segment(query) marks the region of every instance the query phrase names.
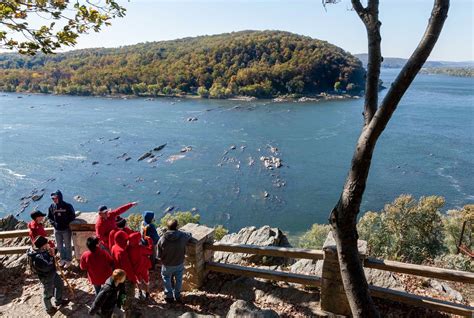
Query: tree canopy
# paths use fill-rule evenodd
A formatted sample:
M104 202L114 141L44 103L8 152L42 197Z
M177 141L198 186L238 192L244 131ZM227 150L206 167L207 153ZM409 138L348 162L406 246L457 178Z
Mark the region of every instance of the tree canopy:
M100 0L96 1L86 0L82 1L78 0L1 0L0 5L0 48L14 50L22 54L34 55L38 52L53 53L62 46L74 46L79 35L93 31L97 32L104 26L110 25L111 19L124 16L126 10L113 0Z
M210 36L205 36L168 41L146 43L110 49L103 48L80 50L54 55L39 54L33 57L10 54L0 55L0 90L7 91L52 93L78 95L109 95L120 94L146 96L191 94L198 94L203 97L220 98L236 95L267 97L286 95L309 94L332 91L335 86L340 90L356 94L364 87L365 71L358 59L340 48L326 42L286 32L276 31L243 31L233 33Z

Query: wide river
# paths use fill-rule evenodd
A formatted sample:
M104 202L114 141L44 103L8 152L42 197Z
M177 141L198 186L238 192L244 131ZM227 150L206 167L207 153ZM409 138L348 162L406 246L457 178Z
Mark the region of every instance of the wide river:
M141 203L130 212L155 211L158 219L169 206L181 211L197 208L202 222L210 225L223 224L233 231L248 225L259 226L265 224L280 227L294 236L308 229L312 223L325 223L340 194L362 123L363 99L299 103L276 103L266 100L253 102L189 99L117 99L0 93L0 216L20 211L21 197L29 195L33 189L46 189L43 199L31 203L19 217L29 220L29 212L36 206L45 211L50 204L49 193L59 188L78 211L95 211L100 204L115 207L134 199ZM361 211L378 210L401 194L408 193L416 196L441 195L447 199L444 211L474 202L474 79L434 75L419 75L405 96L377 145ZM166 143L166 148L156 153L157 161L136 161L144 152ZM271 170L264 167L261 156L280 157L283 167ZM383 70L384 85L389 86L398 70ZM74 195L80 195L88 200L85 204L74 201ZM181 154L181 149L188 146L190 150ZM279 149L275 155L271 147ZM197 121L187 121L194 116Z

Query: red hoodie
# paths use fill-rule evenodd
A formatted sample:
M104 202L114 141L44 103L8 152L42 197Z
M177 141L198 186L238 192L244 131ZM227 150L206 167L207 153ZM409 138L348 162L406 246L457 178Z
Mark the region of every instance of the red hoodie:
M134 233L134 231L127 227L125 227L122 229L118 228L114 229L109 233L109 237L108 242L109 246L108 247L110 251L115 243L115 235L118 231L122 230L129 235L133 233Z
M148 271L152 266L149 256L152 255L152 251L153 245L151 239L148 240L148 246L140 245L141 233L136 232L129 235L129 245L127 249L130 257L130 260L135 271L138 281L144 280L145 282L149 282L149 275Z
M107 219L104 219L99 216L97 218L95 227L96 231L96 236L100 239L102 243L105 247L109 247L109 234L112 230L117 228L116 221L116 217L125 212L133 206L132 202L122 206L107 213Z
M32 220L32 221L28 223L29 232L29 236L31 240L32 245L34 245L35 240L38 236L42 236L46 238L49 236L46 232L42 223L38 223L34 220ZM49 244L51 248L52 248L56 247L53 241L49 240L48 243Z
M112 275L113 267L113 260L111 256L107 252L103 250L98 246L94 252L89 251L85 251L82 255L80 261L80 268L87 271L89 280L93 285L100 285L104 284L107 279Z
M111 250L116 269L121 269L125 271L127 275L127 278L130 282L135 283L137 282L136 274L134 268L131 263L129 254L127 251L127 247L128 235L123 231L118 231L115 235L115 244Z

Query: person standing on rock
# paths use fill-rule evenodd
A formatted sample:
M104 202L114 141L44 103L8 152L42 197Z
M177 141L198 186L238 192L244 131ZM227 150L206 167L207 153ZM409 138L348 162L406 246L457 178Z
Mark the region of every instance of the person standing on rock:
M58 190L50 195L53 202L49 207L48 218L53 226L56 243L60 253L60 266L67 268L71 265L72 257L72 242L71 244L72 233L70 228L70 224L75 218L75 211L72 205L64 201L63 200L63 196L60 190Z
M158 242L160 238L157 232L156 227L154 223L154 212L150 211L145 211L143 214L143 220L141 228L141 232L142 236L146 241L147 238L151 238L153 245L152 252L153 252L151 256L152 268L154 271L156 263L157 247Z
M180 293L182 285L182 279L184 268L184 264L186 245L192 238L190 233L183 232L178 230L178 222L176 219L172 219L167 222L167 230L158 243L158 256L162 261L161 273L164 284L165 302L170 303L175 301L181 303L182 301ZM174 287L171 285L174 279Z
M138 204L137 202L131 202L112 210L109 209L104 205L99 206L98 211L98 215L95 227L96 231L96 235L99 239L104 249L110 249L109 242L109 235L111 231L117 228L116 219L117 217Z
M140 299L150 299L149 286L149 270L151 267L151 262L150 257L152 254L152 250L153 246L151 238L142 239L141 234L137 232L129 234L129 243L127 249L131 262L136 274L137 280L137 287L138 285ZM145 295L143 295L142 288L145 290Z
M89 311L89 315L94 315L99 314L100 317L108 318L112 316L114 310L117 305L120 307L123 298L125 294L125 288L124 283L126 279L126 274L124 270L120 269L115 269L112 274L112 276L107 279L100 292L96 297Z
M43 297L44 305L47 313L51 315L56 312L56 308L52 306L51 299L54 294L56 306L60 307L68 303L68 301L62 298L62 294L64 285L63 281L56 271L56 267L54 257L49 246L48 241L44 236L38 236L34 243L35 248L31 248L27 253L29 263L32 271L36 273L44 288Z
M84 252L81 256L80 263L80 268L87 271L89 281L93 286L95 290L96 295L98 295L101 289L101 285L103 285L112 273L114 263L112 258L109 253L105 251L98 247L99 241L98 237L88 237L86 243L86 245L89 250Z
M123 269L125 271L127 279L125 282L125 286L126 294L125 301L123 305L123 309L125 310L125 317L131 317L135 310L134 300L135 298L135 286L137 282L136 270L133 266L131 261L129 252L128 247L128 235L123 231L118 231L115 235L115 245L113 246L111 251L113 260L114 260L115 268Z
M48 237L48 236L44 228L43 222L46 215L47 214L45 214L38 210L34 210L30 215L32 219L32 221L28 223L29 235L31 242L32 245L34 245L34 242L38 236ZM51 249L54 251L55 245L53 241L49 239L48 243Z

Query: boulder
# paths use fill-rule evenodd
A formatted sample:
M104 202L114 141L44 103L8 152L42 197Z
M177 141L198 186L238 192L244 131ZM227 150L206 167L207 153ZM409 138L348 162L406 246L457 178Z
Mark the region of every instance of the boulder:
M391 272L375 269L368 268L364 268L366 278L369 285L373 285L385 288L389 288L395 290L402 291L402 292L406 291L403 284L401 280Z
M263 310L258 308L253 304L249 302L242 300L238 300L232 304L228 313L226 317L229 318L245 317L246 318L275 318L280 316L273 310Z
M290 270L291 273L301 274L321 277L322 275L323 260L317 260L301 259L291 265Z
M18 221L13 215L9 215L5 217L0 219L0 231L9 231L22 229L26 229L28 227L27 226L26 222L22 221Z
M459 302L463 302L464 300L463 296L457 291L450 287L447 283L438 281L439 280L431 279L430 278L429 283L431 288L432 288L444 296Z
M253 226L242 228L239 232L225 235L220 241L220 243L225 243L242 244L262 246L268 246L291 247L285 234L279 228L272 228L267 225L260 228L257 228ZM236 264L247 264L249 263L267 265L277 265L285 263L287 260L281 258L269 257L254 255L222 252L215 252L214 257L215 261L218 262Z
M72 198L77 202L82 203L86 203L89 201L86 198L80 195L76 195Z

